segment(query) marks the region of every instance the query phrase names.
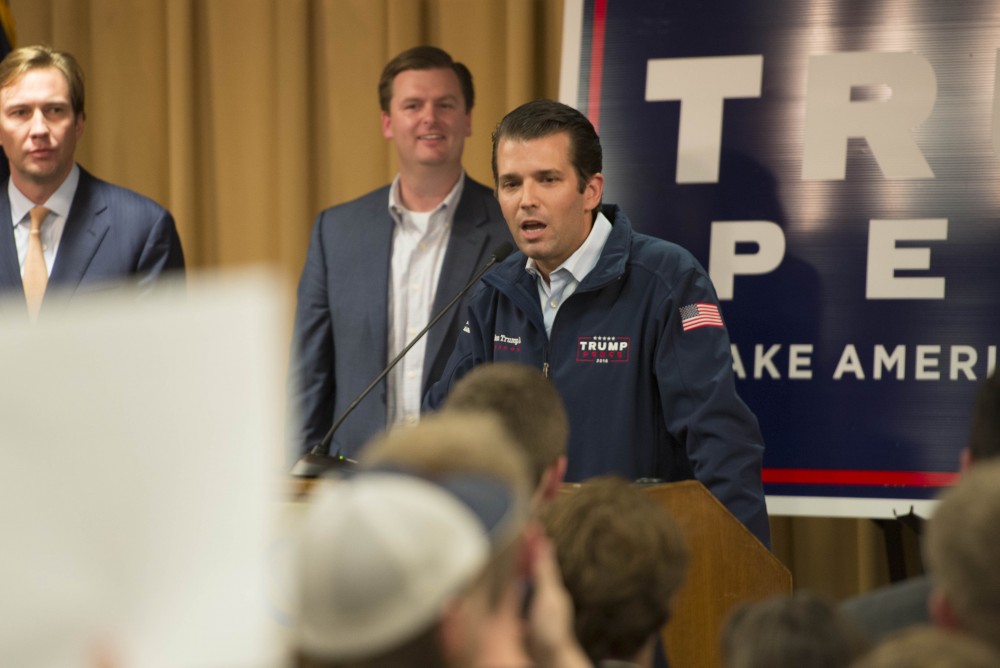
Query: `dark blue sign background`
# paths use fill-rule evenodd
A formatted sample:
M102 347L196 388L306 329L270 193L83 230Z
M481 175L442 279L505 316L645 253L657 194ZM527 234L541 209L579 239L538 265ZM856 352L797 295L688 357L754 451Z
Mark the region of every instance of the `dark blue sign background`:
M605 202L619 203L639 230L677 242L691 250L708 268L712 221L771 221L782 227L786 242L785 258L773 273L735 277L733 298L721 306L746 376L738 381L740 393L760 419L766 443L765 480L769 495L931 498L956 469L967 435L970 403L1000 339L1000 167L993 141L994 87L1000 24L995 2L948 3L926 0L904 3L713 0L700 2L585 0L577 107L597 121L605 152ZM887 178L864 138L847 141L846 179L807 180L802 177L804 121L811 55L850 52L900 52L920 54L933 68L938 89L931 117L910 132L934 173L934 178ZM676 183L676 168L681 101L646 101L646 76L650 59L763 55L761 97L725 100L719 175L716 183ZM897 276L943 277L947 284L944 299L866 299L870 220L947 219L947 239L896 244L930 249L930 268L896 272ZM809 379L789 379L788 351L792 344L812 344ZM905 347L903 379L893 370L874 378L875 346L890 352ZM977 355L970 379L965 371L952 378L951 353L967 356ZM766 369L754 377L756 350L779 371L779 379ZM925 379L917 379L918 346L925 360ZM852 349L857 361L843 372Z

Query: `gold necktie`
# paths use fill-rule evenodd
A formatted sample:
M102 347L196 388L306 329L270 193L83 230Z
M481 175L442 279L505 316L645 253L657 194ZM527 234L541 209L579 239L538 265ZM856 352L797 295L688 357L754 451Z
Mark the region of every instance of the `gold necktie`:
M34 321L37 319L48 281L48 274L41 239L41 225L50 211L44 207L34 207L29 213L31 221L29 239L22 280L30 319Z

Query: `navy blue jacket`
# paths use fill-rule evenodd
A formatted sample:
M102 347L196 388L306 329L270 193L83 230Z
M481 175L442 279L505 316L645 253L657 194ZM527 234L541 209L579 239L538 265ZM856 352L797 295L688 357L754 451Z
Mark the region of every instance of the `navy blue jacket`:
M577 481L600 474L618 474L629 479L656 478L668 481L697 478L767 546L771 539L761 480L763 443L756 418L736 393L729 336L725 328L708 326L683 331L681 308L697 303L719 304L708 274L688 251L667 241L634 232L626 216L613 204L604 211L613 226L598 263L559 309L548 337L545 330L535 278L525 270L526 256L517 252L485 276L467 311L468 321L442 376L425 397L425 409L439 408L452 385L475 365L495 361L519 362L544 369L560 391L570 420L567 481Z

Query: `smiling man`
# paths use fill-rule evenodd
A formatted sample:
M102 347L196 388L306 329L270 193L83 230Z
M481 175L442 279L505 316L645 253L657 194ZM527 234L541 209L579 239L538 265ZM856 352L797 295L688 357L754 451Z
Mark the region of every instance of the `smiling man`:
M441 49L422 45L399 54L385 66L378 86L382 135L395 146L400 171L392 183L354 200L322 211L316 220L299 286L290 377L291 400L290 414L300 418L293 448L302 454L322 440L334 421L424 326L473 276L500 242L510 238L499 208L489 189L466 176L461 163L465 139L470 136L474 89L470 71ZM464 306L449 312L412 348L377 390L360 403L334 436L331 451L353 458L365 442L388 425L417 422L424 390L438 378L454 345Z
M761 482L762 440L756 418L736 394L729 340L710 278L689 252L673 243L636 233L618 205L603 205L602 144L590 122L574 108L549 100L536 100L514 110L501 121L493 135L493 167L498 199L519 251L486 275L466 315L468 321L441 380L427 395L426 408L438 408L452 385L475 365L496 361L520 362L542 369L554 382L564 400L570 424L566 481L577 481L604 474L672 481L696 477L765 544L769 546L769 526Z
M13 51L0 62L0 142L9 160L10 176L5 188L0 188L0 221L9 221L8 232L0 233L0 292L23 295L24 299L0 301L0 313L27 314L35 321L45 305L58 298L75 299L91 289L103 291L114 282L135 281L145 293L170 269L179 274L185 266L181 246L171 214L148 198L97 179L76 164L74 155L85 126L83 73L72 55L43 46L28 46Z

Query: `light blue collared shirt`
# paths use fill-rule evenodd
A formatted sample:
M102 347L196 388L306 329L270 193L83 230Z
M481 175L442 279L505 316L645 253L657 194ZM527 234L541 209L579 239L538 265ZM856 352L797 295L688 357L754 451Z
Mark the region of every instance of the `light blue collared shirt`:
M68 176L43 205L51 211L43 222L40 233L47 271L51 276L51 271L58 249L66 222L79 181L80 173L78 165L74 164ZM13 179L8 179L8 195L10 204L11 216L19 262L23 278L23 271L27 250L31 224L29 213L36 205L14 185Z
M591 231L581 246L557 268L550 273L548 282L546 282L533 259L528 258L525 268L529 273L535 276L547 335L551 335L551 331L555 316L561 306L575 291L580 283L595 268L613 226L603 213L598 212Z

